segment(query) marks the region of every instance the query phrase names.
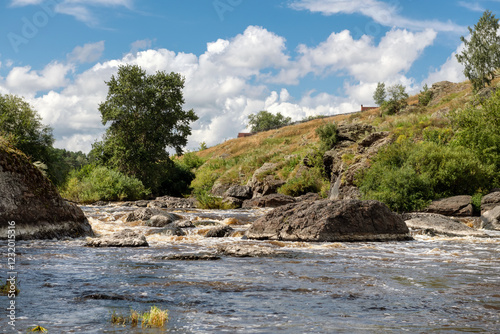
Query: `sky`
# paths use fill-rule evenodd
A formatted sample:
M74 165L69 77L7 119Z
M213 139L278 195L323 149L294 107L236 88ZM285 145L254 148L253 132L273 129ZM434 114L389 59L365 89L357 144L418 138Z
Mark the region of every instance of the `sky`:
M473 27L487 8L500 18L500 0L251 0L0 0L0 94L14 94L24 97L40 114L44 123L52 127L55 139L55 147L76 151L88 152L95 141L100 139L105 130L98 107L106 99L107 91L106 83L122 64L139 65L150 74L160 71L181 73L185 78L185 110L192 109L200 117L192 126L192 134L188 139L187 150L197 150L202 143L212 146L236 137L239 132L248 131L248 116L263 110L291 117L294 121L317 115L330 115L360 111L360 105L374 106L372 95L379 81L388 85L403 84L411 94L418 93L423 85L445 80L456 82L464 81L463 68L456 60L455 54L464 48L459 37L468 35L468 26Z

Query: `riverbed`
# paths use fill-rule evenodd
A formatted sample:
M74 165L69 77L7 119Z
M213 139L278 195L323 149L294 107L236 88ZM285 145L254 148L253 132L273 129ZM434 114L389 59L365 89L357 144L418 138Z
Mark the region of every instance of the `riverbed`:
M17 242L17 268L20 292L16 299L16 331L11 330L5 314L0 322L0 333L25 333L30 326L41 325L53 333L367 333L500 333L500 235L489 238L455 238L416 236L414 241L379 243L318 243L255 241L242 239L244 230L266 210L172 210L177 214L194 223L185 236L164 236L138 223L124 223L122 216L135 208L110 205L102 207L82 207L96 234L105 235L127 228L145 233L150 248L90 248L85 246L85 239ZM112 325L111 313L126 315L132 309L142 312L148 311L153 305L169 311L169 322L164 330ZM230 244L249 245L277 249L277 256L251 257L236 257L217 254L218 247ZM225 238L204 238L204 232L220 223L234 227L233 236ZM1 266L2 278L7 274L7 255L3 254ZM189 261L182 255L214 255ZM0 296L0 305L5 309L9 301L6 296Z

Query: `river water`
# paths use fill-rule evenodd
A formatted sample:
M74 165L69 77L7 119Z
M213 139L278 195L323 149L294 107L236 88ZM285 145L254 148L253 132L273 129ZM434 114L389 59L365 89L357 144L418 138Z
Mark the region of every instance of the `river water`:
M500 236L485 239L463 238L446 238L417 236L415 241L391 243L302 243L241 240L242 231L264 211L219 211L179 210L174 212L195 222L198 227L189 229L185 237L169 237L155 234L155 230L135 223L125 223L119 218L131 208L116 206L82 207L97 234L107 234L126 228L137 229L147 234L150 248L85 248L85 240L17 242L17 268L20 292L16 299L16 332L8 326L5 308L9 301L6 296L0 296L0 304L4 310L0 324L0 333L25 333L30 326L41 325L53 333L401 333L500 333ZM271 246L279 250L282 256L268 257L241 257L222 256L217 260L196 261L176 260L171 256L203 253L214 254L218 245L236 243L242 245ZM132 309L144 312L153 306L169 310L169 322L164 330L115 326L110 321L112 312L125 315ZM203 234L213 224L230 224L237 230L232 238L205 238ZM0 267L3 280L7 271L5 253Z

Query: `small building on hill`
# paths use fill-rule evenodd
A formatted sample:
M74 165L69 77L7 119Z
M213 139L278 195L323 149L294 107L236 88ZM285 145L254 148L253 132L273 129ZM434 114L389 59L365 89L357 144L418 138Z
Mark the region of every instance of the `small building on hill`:
M378 108L379 107L366 107L362 105L361 106L361 112L362 112Z
M237 138L241 138L253 136L255 134L253 133L239 133Z

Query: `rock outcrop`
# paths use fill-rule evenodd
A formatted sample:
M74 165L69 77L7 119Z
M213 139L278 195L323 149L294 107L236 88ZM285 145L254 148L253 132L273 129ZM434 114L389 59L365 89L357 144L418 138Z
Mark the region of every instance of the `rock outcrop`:
M408 229L401 217L393 212L385 205L376 201L344 200L336 201L322 200L314 202L301 202L280 207L268 213L253 223L245 235L251 239L266 240L264 239L291 241L316 241L325 242L348 241L382 241L405 240L411 239Z
M277 164L271 163L265 163L264 165L255 171L251 179L248 181L247 186L251 188L253 192L253 198L255 198L267 195L276 193L277 189L282 186L286 182L275 178L274 173L277 167Z
M58 193L55 187L37 168L32 165L24 154L0 142L0 188L1 192L0 199L0 239L7 239L8 235L9 222L15 222L15 235L18 240L63 238L68 237L79 237L93 235L92 229L82 211L79 207L64 200Z
M440 214L446 216L465 217L474 215L473 214L472 197L467 195L460 196L456 196L433 201L424 211L428 213L433 213Z
M500 206L496 206L496 207L490 210L483 213L481 217L482 224L481 225L482 228L488 230L495 230L500 231Z
M483 213L490 210L496 208L494 207L500 206L500 191L496 191L491 193L484 196L481 201L481 213Z

